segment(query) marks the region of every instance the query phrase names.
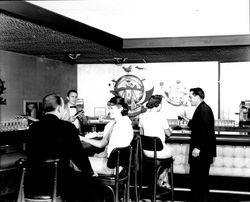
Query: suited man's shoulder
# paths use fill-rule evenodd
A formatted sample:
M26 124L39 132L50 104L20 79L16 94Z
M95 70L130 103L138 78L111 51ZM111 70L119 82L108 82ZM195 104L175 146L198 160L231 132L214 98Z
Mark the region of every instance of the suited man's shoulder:
M198 107L202 109L210 109L211 111L211 107L204 101L202 101Z
M74 128L74 125L70 122L66 120L59 120L61 121L61 125L63 125L63 127L68 128Z

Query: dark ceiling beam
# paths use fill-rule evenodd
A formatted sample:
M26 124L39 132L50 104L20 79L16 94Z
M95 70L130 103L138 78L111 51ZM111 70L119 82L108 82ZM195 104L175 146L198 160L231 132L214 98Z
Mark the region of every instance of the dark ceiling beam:
M250 61L250 46L216 46L212 47L186 47L166 48L142 49L124 50L124 49L120 51L115 53L107 53L107 51L103 51L102 50L103 54L98 54L92 55L88 58L83 56L78 59L77 64L92 64L101 63L96 59L101 57L104 58L111 58L115 57L117 53L118 53L120 57L131 59L145 60L147 64L148 63L171 62L184 62L207 61L230 62L239 62Z
M123 42L123 48L125 49L146 48L161 48L182 47L199 47L220 46L231 46L246 45L250 45L250 35L230 35L226 36L211 36L189 37L177 37L155 38L146 38L128 39L124 39Z
M82 38L85 38L110 47L117 48L122 48L123 39L109 33L100 30L82 23L76 21L61 15L35 5L22 1L0 1L0 9L23 18L34 23L45 26L58 31Z

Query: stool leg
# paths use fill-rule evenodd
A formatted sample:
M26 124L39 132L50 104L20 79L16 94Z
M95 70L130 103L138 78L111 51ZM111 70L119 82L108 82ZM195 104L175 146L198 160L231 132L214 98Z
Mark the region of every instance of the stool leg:
M138 202L138 184L137 179L138 175L137 177L138 167L138 163L137 165L138 162L137 157L136 155L134 162L134 184L135 188L134 186L135 190L135 202Z
M17 202L24 202L25 201L24 196L24 179L25 173L26 171L24 167L23 166L22 171L21 180L19 190Z
M156 145L156 141L154 138L154 177L153 192L153 202L156 202L156 191L157 177L157 158Z
M53 182L54 183L53 186L53 191L52 202L56 202L57 192L57 165L58 167L57 162L54 163L55 169L55 170Z
M173 163L171 163L170 171L171 179L171 196L172 202L174 202L174 186L173 173Z
M157 178L157 169L155 166L154 171L154 176L153 189L153 202L156 202L156 192Z

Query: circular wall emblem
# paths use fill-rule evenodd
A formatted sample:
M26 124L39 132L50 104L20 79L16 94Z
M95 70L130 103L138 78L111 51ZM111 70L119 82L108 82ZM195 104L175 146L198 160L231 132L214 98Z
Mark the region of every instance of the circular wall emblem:
M144 93L144 86L141 80L137 77L133 75L124 75L117 80L114 87L114 91L120 96L124 98L126 103L129 105L131 111L133 111L140 107L140 104L138 104L143 97Z
M181 81L179 80L177 80L175 84L169 87L169 88L167 92L165 90L166 97L169 104L176 106L186 105L187 103L186 97L188 93L187 94L187 89L183 86Z

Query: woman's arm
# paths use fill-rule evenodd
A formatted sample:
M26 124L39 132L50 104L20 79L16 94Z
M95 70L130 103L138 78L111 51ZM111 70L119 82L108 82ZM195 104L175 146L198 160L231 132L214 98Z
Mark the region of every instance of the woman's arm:
M168 137L170 137L172 132L170 128L166 129L164 129L165 135Z
M164 116L162 120L163 122L162 123L164 132L166 137L170 137L172 132L172 131L168 123L168 121Z
M113 127L115 123L112 121L108 123L105 127L103 133L103 138L100 140L90 139L86 137L81 137L81 140L85 141L85 142L90 144L96 147L101 148L105 147L108 144L109 140L110 133L112 132Z
M81 137L81 140L92 145L96 147L101 148L105 147L108 143L108 142L107 138L103 137L104 138L100 140L90 139L86 137Z
M144 133L143 129L144 128L140 127L140 135L143 135Z

